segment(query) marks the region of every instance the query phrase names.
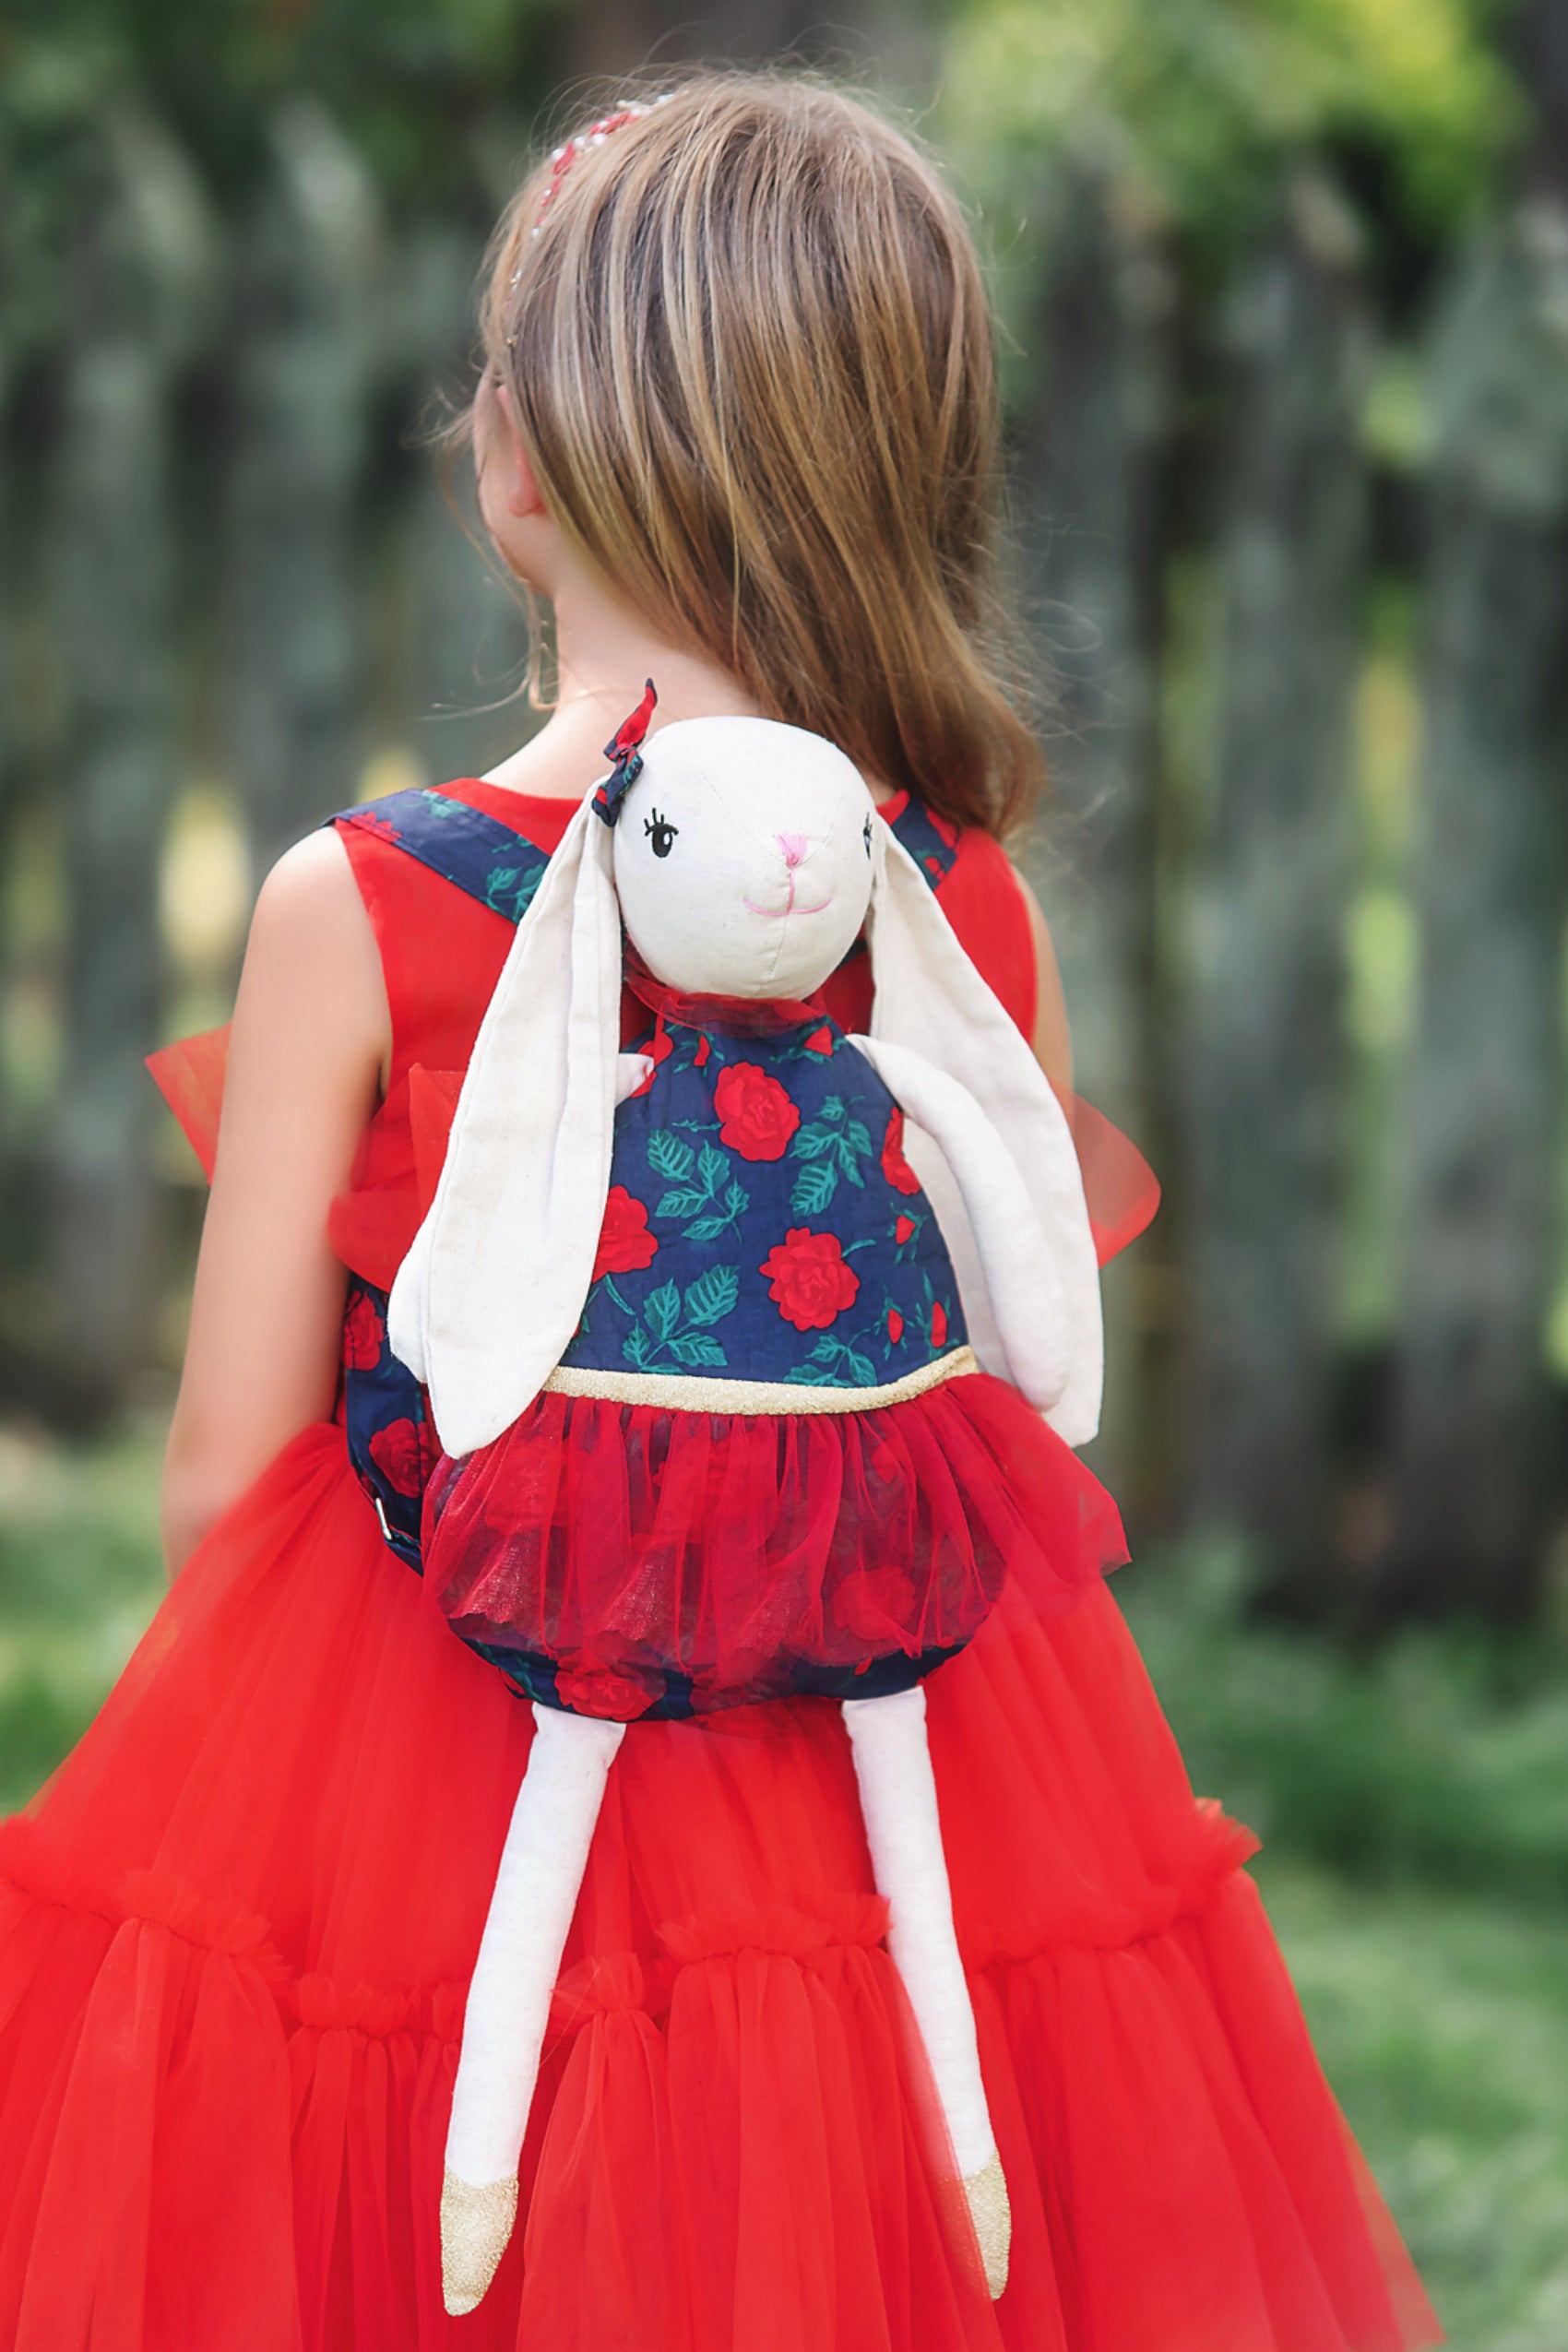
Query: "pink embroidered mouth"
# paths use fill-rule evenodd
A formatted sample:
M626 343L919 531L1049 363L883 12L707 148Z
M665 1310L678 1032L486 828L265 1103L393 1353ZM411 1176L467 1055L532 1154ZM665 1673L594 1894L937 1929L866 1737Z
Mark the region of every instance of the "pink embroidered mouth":
M825 910L832 903L830 898L812 907L795 907L792 902L781 909L759 906L746 897L742 902L749 910L766 916L782 918L792 913L807 915Z

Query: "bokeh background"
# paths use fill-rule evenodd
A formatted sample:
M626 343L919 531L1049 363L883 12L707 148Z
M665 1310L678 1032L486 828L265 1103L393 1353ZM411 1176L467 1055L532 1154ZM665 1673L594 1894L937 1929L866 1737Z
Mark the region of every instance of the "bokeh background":
M1003 320L1020 660L1051 751L1054 793L1023 851L1063 952L1083 1089L1146 1146L1167 1187L1156 1228L1110 1271L1111 1406L1095 1460L1122 1498L1138 1559L1117 1582L1197 1780L1265 1835L1259 1872L1329 2066L1464 2352L1568 2348L1568 1287L1563 1111L1568 798L1568 4L1541 0L843 0L829 22L787 0L739 0L699 17L634 0L7 0L0 11L0 1801L22 1802L75 1738L157 1603L156 1479L202 1208L198 1176L141 1068L150 1046L226 1016L255 884L279 849L356 795L482 769L528 732L522 618L444 501L422 432L467 377L473 273L485 232L531 146L579 125L616 72L793 54L885 94L947 159L982 238Z

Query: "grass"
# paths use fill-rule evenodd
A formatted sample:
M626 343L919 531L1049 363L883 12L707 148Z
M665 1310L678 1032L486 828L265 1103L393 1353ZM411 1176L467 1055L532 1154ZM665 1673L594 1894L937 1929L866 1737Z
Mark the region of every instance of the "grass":
M1563 2352L1568 2337L1568 1934L1562 1918L1470 1894L1448 1895L1430 1886L1367 1887L1277 1852L1254 1865L1327 2073L1392 2205L1456 2352Z
M166 1587L158 1532L159 1431L132 1428L111 1443L68 1449L32 1431L0 1428L0 1811L22 1804L78 1737L124 1665Z
M1301 1631L1242 1623L1235 1560L1176 1550L1117 1574L1119 1596L1200 1788L1217 1794L1265 1839L1255 1869L1328 2075L1408 2240L1455 2352L1564 2352L1568 2346L1568 1662L1550 1633L1521 1647L1460 1633L1416 1632L1358 1664Z
M1232 1562L1176 1551L1119 1573L1117 1588L1200 1787L1264 1834L1266 1848L1255 1868L1331 2080L1404 2227L1457 2352L1568 2352L1568 1662L1550 1635L1517 1652L1461 1635L1411 1637L1359 1666L1311 1636L1241 1622ZM91 1449L66 1449L33 1432L0 1429L0 1807L23 1802L89 1720L164 1589L157 1537L157 1431L149 1425Z

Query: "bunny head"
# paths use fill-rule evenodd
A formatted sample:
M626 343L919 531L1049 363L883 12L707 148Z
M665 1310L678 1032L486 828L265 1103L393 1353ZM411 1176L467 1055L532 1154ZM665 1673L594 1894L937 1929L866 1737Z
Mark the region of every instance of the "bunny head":
M742 717L674 722L651 738L643 749L638 775L613 806L612 874L626 936L654 977L683 992L754 999L805 997L823 986L861 929L871 898L877 824L868 786L850 761L825 738L781 723Z
M655 698L652 688L607 751L615 766L574 816L517 930L470 1057L436 1194L393 1287L387 1321L392 1349L428 1385L441 1443L455 1455L493 1442L529 1406L569 1344L591 1280L610 1178L622 1009L624 933L654 977L686 996L802 1000L822 986L864 927L874 984L872 1035L909 1047L964 1084L980 1102L1029 1186L1070 1301L1072 1378L1051 1423L1073 1444L1095 1433L1101 1376L1098 1272L1075 1152L1062 1110L1027 1043L956 937L920 868L876 811L865 780L829 741L780 722L735 717L677 721L645 739ZM906 1146L951 1247L972 1338L985 1361L990 1321L962 1202L935 1147L911 1126Z

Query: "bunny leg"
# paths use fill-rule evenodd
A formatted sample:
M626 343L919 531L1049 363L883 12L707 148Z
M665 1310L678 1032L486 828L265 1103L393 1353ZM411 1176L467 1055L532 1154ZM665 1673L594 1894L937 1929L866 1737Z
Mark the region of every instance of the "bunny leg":
M445 2306L453 2316L471 2310L485 2294L513 2231L517 2196L517 2174L551 2001L610 1770L625 1726L536 1705L534 1741L517 1799L469 1987L447 2138L440 2216Z
M888 1943L922 2037L956 2157L993 2299L1006 2285L1011 2231L1010 2209L980 2073L972 2008L956 1942L934 1781L927 1742L925 1692L919 1684L899 1693L842 1705L851 1749L876 1885L890 1906Z

